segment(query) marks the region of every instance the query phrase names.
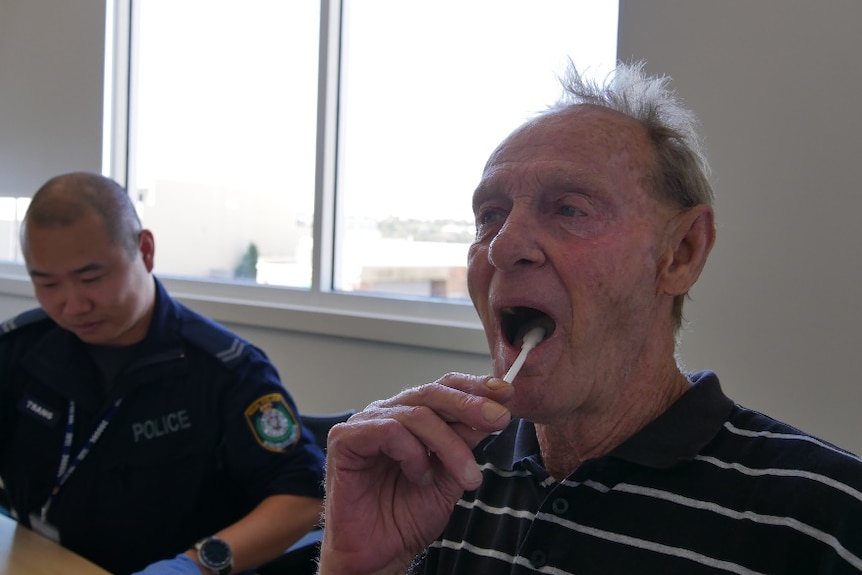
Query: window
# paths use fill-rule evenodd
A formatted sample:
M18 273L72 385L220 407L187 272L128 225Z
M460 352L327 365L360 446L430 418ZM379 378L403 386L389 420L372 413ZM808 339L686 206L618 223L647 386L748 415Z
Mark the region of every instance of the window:
M475 232L470 198L485 162L498 143L523 120L555 100L561 90L555 74L561 70L568 55L600 71L615 60L617 11L612 2L565 0L437 0L433 2L406 2L401 0L345 1L339 117L338 200L335 289L364 291L466 300L466 253Z
M19 237L20 225L29 204L30 197L0 197L0 261L4 260L9 261L22 261L23 259L20 253Z
M474 233L469 197L490 152L510 130L559 96L558 73L569 56L596 74L604 74L615 61L617 3L585 0L436 0L432 2L397 0L344 0L320 4L306 0L133 0L129 108L128 187L138 202L144 225L154 230L157 242L156 274L240 285L278 286L293 294L359 294L412 300L466 302L466 251Z
M129 188L137 200L144 225L152 229L159 244L155 272L179 276L245 281L308 288L311 278L310 238L314 208L319 8L316 2L273 0L214 1L210 0L147 0L134 3L131 108Z

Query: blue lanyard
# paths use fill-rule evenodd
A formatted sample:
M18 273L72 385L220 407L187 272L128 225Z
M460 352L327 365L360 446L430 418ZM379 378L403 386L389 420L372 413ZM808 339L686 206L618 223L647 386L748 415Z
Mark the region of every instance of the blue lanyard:
M57 499L60 489L88 454L101 436L105 429L116 413L123 399L119 398L105 414L99 424L71 463L70 459L74 429L75 411L75 402L70 400L66 426L65 437L55 483L51 493L41 509L41 519L45 522L50 508Z

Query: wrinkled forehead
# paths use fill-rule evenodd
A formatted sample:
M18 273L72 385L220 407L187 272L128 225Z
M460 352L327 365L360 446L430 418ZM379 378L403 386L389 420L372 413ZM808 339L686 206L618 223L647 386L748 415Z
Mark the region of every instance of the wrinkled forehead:
M645 153L650 156L651 146L646 128L642 124L630 117L610 109L591 105L580 105L566 109L547 113L524 123L508 135L496 149L489 159L488 164L520 155L541 154L574 158L578 154L583 154L592 150L596 152L594 160L600 159L601 155L609 155L625 151L635 155Z
M563 110L551 112L526 122L511 133L493 152L483 170L481 187L501 178L516 174L537 176L548 171L561 172L603 174L609 177L627 176L642 181L650 175L655 162L654 153L646 128L634 119L610 109L589 105L582 105Z

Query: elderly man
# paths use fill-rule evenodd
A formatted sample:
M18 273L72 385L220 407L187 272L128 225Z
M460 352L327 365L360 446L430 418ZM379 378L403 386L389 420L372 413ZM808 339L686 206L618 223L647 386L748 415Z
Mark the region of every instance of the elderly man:
M692 115L667 86L668 78L646 76L641 65L621 65L605 85L585 81L572 66L565 78L564 99L514 131L490 156L473 197L477 234L469 253L468 276L471 297L484 327L493 360L492 376L453 374L378 402L333 429L329 437L325 531L320 562L320 575L371 573L542 573L586 575L616 573L846 573L862 571L862 467L859 458L785 424L738 405L724 395L714 372L683 373L674 358L684 299L704 268L715 238L711 190ZM511 385L501 378L518 355L526 332L535 327L545 332Z
M297 407L262 350L174 300L154 276L155 242L152 232L143 229L128 194L118 183L94 173L69 173L51 179L34 195L24 220L21 239L24 258L40 307L4 323L0 332L0 470L13 514L21 523L57 541L117 575L143 570L148 575L242 572L280 555L318 522L322 500L323 454L299 422Z

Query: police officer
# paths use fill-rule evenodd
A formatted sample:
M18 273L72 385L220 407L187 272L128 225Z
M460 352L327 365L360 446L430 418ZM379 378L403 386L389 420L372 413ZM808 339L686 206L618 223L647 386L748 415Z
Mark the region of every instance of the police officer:
M22 314L0 325L0 472L13 516L22 524L53 539L113 573L239 573L277 557L318 522L322 498L323 454L299 423L297 407L265 354L248 342L175 301L152 274L155 250L153 233L143 229L128 195L119 184L98 174L75 172L51 178L33 197L21 229L22 251L40 308Z

